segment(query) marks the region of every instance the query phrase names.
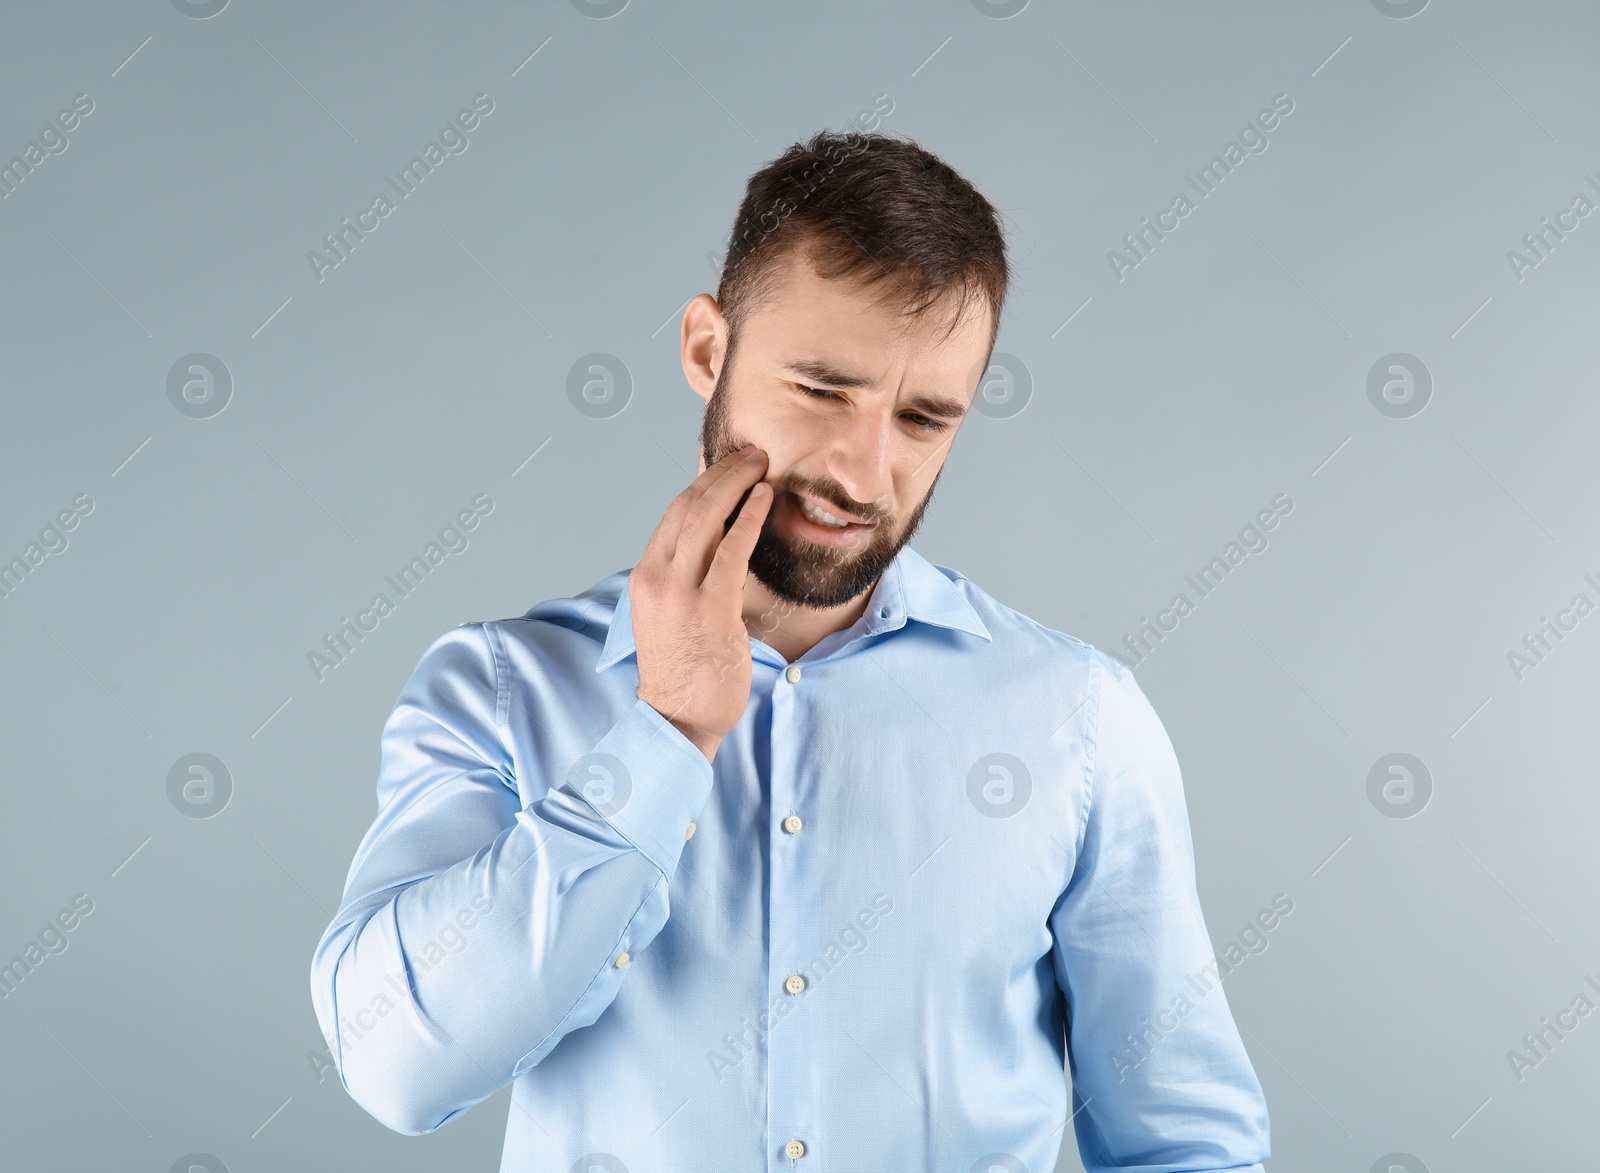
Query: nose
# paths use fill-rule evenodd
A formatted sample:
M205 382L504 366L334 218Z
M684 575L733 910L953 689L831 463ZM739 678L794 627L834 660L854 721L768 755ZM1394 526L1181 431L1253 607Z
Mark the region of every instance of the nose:
M891 462L893 435L893 410L890 404L882 410L864 411L853 417L843 433L834 441L826 468L856 504L869 506L879 513L893 512Z

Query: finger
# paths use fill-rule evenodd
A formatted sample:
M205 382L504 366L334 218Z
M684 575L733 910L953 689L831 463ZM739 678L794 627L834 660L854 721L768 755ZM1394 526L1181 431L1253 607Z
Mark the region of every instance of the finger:
M766 453L751 444L719 461L698 480L683 510L674 557L684 556L689 574L698 582L703 576L715 538L709 540L697 535L707 527L707 519L716 514L721 521L729 518L739 497L764 473L767 463ZM717 537L725 530L719 526Z
M711 484L742 459L750 446L743 450L735 450L701 472L691 483L678 493L668 507L647 543L644 558L659 557L669 562L675 552L685 520L694 504Z
M759 538L762 527L773 501L773 489L763 480L752 487L733 524L717 547L703 585L709 592L732 594L741 591L751 555Z
M766 454L757 449L747 458L740 461L706 489L691 507L683 523L674 560L685 580L697 584L704 579L717 546L724 536L744 497L755 483L760 481L767 468Z

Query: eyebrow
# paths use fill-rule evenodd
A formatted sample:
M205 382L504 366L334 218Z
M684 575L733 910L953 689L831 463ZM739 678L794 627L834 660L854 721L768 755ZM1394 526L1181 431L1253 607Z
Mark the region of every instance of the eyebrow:
M813 360L797 360L784 363L783 369L811 383L820 385L825 388L854 389L870 388L874 383L869 377L841 370L825 362ZM905 400L905 406L932 417L959 419L966 414L967 408L961 401L947 396L929 393L917 393Z

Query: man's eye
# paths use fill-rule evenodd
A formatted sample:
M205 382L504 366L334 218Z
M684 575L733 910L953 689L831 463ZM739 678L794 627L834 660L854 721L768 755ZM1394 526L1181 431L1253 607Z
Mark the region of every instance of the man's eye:
M902 418L908 419L916 428L926 433L935 434L948 430L949 425L918 413L909 413ZM837 399L838 395L833 391L800 384L793 384L797 389L807 396L822 400Z

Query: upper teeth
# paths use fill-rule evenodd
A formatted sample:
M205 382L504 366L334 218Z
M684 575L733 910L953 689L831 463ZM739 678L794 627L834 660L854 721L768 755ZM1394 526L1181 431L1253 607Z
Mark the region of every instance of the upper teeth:
M810 520L818 524L841 528L848 527L851 523L835 516L804 498L799 498L800 507L804 515Z

